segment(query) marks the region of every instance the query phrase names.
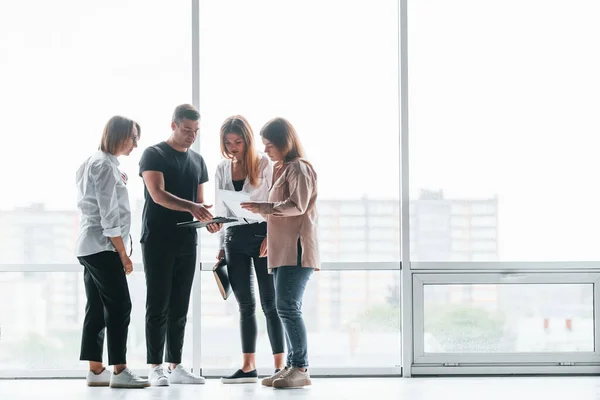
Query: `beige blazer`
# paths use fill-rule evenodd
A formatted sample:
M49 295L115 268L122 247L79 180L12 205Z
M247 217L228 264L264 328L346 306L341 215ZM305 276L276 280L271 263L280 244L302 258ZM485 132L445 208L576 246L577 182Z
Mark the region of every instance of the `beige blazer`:
M302 248L302 255L301 266L320 270L320 265L317 232L317 211L316 207L317 193L317 175L310 163L301 159L296 159L287 163L275 163L273 175L273 183L270 190L267 202L260 203L260 212L267 220L267 248L268 266L269 270L282 266L296 266L298 254L297 243L299 238Z

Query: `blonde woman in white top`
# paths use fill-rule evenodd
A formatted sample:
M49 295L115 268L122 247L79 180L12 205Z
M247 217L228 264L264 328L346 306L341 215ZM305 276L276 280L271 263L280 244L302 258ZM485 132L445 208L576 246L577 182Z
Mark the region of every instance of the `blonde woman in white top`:
M255 353L257 338L257 331L255 291L252 277L256 276L259 288L261 306L266 318L267 329L274 358L274 366L276 371L284 367L284 331L276 309L273 276L268 272L266 255L266 222L242 221L226 224L220 235L220 249L216 259L225 258L232 290L239 305L243 363L242 367L233 374L222 378L222 383L256 383L258 378L255 362ZM220 130L221 152L225 159L218 165L216 172L216 215L234 217L219 198L219 190L242 191L248 193L252 201L267 201L273 172L269 158L265 155L259 155L254 145L254 136L248 121L240 115L227 118L223 123Z
M139 378L126 367L126 344L132 306L126 276L132 272L130 232L131 224L131 214L127 188L127 175L119 170L118 156L128 156L137 146L141 131L137 122L116 115L108 121L104 129L99 149L80 166L76 174L76 182L78 190L78 206L81 212L79 236L76 247L76 255L84 270L83 276L87 300L83 325L80 359L89 362L89 371L86 379L88 386L109 386L119 388L141 388L150 386L147 380ZM110 373L102 364L105 330L107 334L108 360L114 371Z

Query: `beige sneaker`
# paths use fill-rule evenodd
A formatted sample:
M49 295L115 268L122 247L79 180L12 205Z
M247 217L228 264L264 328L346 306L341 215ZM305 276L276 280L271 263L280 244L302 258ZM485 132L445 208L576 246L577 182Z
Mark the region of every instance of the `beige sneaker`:
M265 378L261 381L262 386L272 387L273 382L274 380L279 378L285 371L289 369L290 368L286 366L285 368L275 372L272 376Z
M273 388L299 388L312 385L309 372L307 368L306 372L302 372L298 367L292 367L287 370L277 379L273 380L272 384Z

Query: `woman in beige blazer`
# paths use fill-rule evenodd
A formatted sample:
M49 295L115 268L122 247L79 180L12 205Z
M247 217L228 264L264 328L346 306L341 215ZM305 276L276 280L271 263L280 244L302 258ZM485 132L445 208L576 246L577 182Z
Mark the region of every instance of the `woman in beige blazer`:
M308 369L307 334L302 315L302 299L307 283L314 270L319 270L319 256L317 238L317 176L311 164L303 159L304 153L295 129L288 121L282 118L275 118L267 123L262 129L260 134L265 147L265 152L275 163L273 173L273 182L266 202L254 202L242 203L242 207L253 212L262 214L268 221L267 240L268 269L274 275L276 302L276 308L284 326L288 352L286 368L272 376L263 380L263 385L277 388L300 387L311 385Z

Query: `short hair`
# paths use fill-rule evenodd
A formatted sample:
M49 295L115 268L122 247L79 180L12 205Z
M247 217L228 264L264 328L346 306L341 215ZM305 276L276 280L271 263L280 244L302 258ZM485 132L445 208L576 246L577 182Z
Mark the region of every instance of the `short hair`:
M172 121L178 125L185 119L196 121L200 120L200 114L194 106L190 104L181 104L175 108L172 118Z
M138 136L135 140L139 139L141 135L141 129L138 123L130 119L120 116L112 116L106 124L104 128L99 148L101 151L115 155L123 144L133 136L133 127L137 127Z
M297 158L304 158L304 151L296 131L290 122L283 118L274 118L266 123L261 130L260 136L272 143L284 156L284 161L287 162L291 161Z

